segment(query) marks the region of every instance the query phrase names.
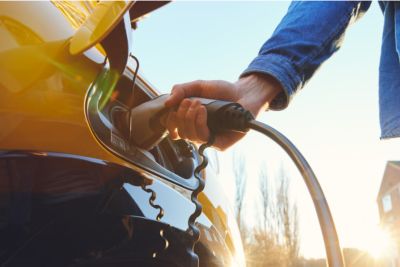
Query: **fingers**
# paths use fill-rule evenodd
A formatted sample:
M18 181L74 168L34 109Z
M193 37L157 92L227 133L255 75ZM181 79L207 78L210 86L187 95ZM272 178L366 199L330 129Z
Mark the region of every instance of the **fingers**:
M187 133L185 130L185 126L187 123L185 119L189 108L191 105L191 101L188 99L184 99L179 106L178 110L177 111L177 128L178 134L181 139L187 139Z
M207 112L205 107L201 105L200 106L197 113L196 120L195 125L196 123L197 134L198 140L202 142L207 142L209 138L210 133L209 129L207 125Z
M207 113L205 107L201 105L198 100L194 100L184 99L179 106L176 112L173 111L169 113L167 120L166 126L169 132L172 139L176 139L178 138L190 140L194 142L207 142L209 137L209 130L207 126Z
M200 97L212 99L216 99L234 101L240 101L241 93L235 84L225 81L205 81L200 80L196 81L175 85L172 90L171 94L165 103L165 107L176 110L169 113L166 125L172 139L180 138L203 143L208 141L210 134L207 124L207 115L206 108L196 101L189 97ZM219 134L216 139L214 147L223 150L235 143L241 136L237 134L228 133L226 134Z
M203 143L208 141L210 134L209 128L207 126L207 112L205 107L196 100L194 101L186 99L179 106L177 111L171 111L168 116L166 126L172 139L178 139L178 138L191 140L192 142ZM231 146L244 136L244 134L233 132L228 132L217 135L213 147L222 151Z
M198 136L196 128L197 128L196 121L197 114L199 110L200 104L201 103L197 100L191 102L191 104L187 111L184 119L185 121L184 129L185 133L187 139L195 141L199 141Z
M175 85L172 90L171 93L170 97L167 99L165 103L166 107L172 107L178 105L184 98L191 97L201 96L203 91L204 85L203 81L197 80L199 81L188 82L190 83L179 84Z
M179 136L177 132L177 114L175 111L171 111L168 115L166 122L166 127L168 131L171 138L171 139L175 140L179 138Z
M176 106L178 106L183 99L191 97L200 97L212 99L217 99L224 100L235 101L235 102L239 100L240 93L237 86L235 84L225 81L218 80L210 81L202 80L198 80L187 83L182 84L178 84L174 86L169 97L165 102L165 106L170 108Z

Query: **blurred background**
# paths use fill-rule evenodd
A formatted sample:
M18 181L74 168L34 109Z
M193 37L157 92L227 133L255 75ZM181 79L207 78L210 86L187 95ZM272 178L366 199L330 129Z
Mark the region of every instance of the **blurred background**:
M378 103L378 67L383 20L378 4L374 2L364 17L348 29L342 48L330 60L326 62L285 111L277 112L265 112L259 119L284 133L302 151L317 175L328 200L337 228L348 266L398 266L397 230L400 217L400 140L379 140ZM178 1L166 5L138 23L138 28L133 33L134 52L140 61L142 74L160 91L168 93L174 84L200 79L221 79L234 82L255 56L261 46L273 32L290 3L285 1L273 2L194 2ZM249 133L244 139L226 152L208 151L214 165L218 165L221 185L235 210L246 252L248 266L325 266L323 242L314 208L301 177L288 157L272 142L255 133Z

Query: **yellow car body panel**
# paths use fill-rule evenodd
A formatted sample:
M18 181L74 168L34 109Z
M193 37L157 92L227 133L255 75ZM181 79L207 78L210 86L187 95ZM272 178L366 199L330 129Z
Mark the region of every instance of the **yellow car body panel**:
M122 160L112 154L99 144L92 134L87 122L84 108L87 91L101 69L101 64L95 63L83 54L75 57L68 54L69 41L75 33L74 26L70 24L56 6L42 2L37 3L29 2L23 4L23 13L21 7L22 3L1 3L1 31L6 33L1 35L0 48L0 83L2 95L0 99L0 124L4 126L0 131L0 150L17 150L55 152L79 155L96 158L111 162L128 165ZM87 53L98 60L102 60L102 55L94 49ZM31 20L28 19L26 14L30 14ZM49 20L53 26L49 27Z
M125 13L127 12L134 2L132 1L128 2L122 1L104 1L97 4L92 13L86 19L78 29L75 35L72 37L70 45L70 51L72 55L79 54L98 43L112 30L122 18Z

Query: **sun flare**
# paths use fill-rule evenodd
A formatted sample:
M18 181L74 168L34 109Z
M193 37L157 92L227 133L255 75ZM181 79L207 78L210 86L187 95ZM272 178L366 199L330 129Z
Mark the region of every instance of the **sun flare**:
M395 250L395 243L392 237L388 231L384 230L379 227L378 226L375 230L368 234L368 237L366 238L365 249L372 257L376 259L380 259L385 258L391 255Z

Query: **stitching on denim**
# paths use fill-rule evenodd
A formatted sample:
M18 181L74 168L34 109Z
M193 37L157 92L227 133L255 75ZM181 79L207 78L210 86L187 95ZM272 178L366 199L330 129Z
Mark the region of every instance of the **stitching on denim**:
M395 127L390 127L390 125L395 124L396 126L397 122L396 124L395 122L400 120L400 116L394 116L396 117L389 119L391 120L386 121L385 125L382 125L381 130L381 139L387 138L400 137L400 128L399 126ZM386 129L389 128L388 130ZM384 133L386 134L383 134Z
M390 119L391 120L386 120L386 124L385 125L391 124L396 121L400 121L400 115L395 115L395 116Z
M380 139L386 139L400 137L400 128L397 128L397 129L389 131L384 134L381 135Z

